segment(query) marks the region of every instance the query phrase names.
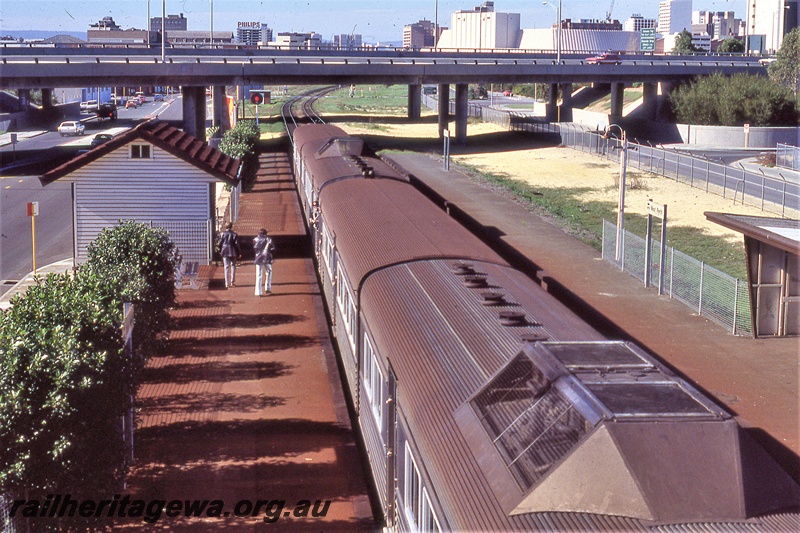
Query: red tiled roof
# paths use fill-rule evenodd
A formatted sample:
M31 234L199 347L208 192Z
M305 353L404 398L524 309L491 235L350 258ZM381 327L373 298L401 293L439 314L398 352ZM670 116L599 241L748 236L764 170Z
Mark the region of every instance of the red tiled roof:
M242 162L221 152L199 139L165 122L156 120L146 122L117 136L105 143L76 157L49 171L40 177L41 184L46 185L71 173L87 164L136 139L142 139L185 161L232 186L238 185L238 175Z

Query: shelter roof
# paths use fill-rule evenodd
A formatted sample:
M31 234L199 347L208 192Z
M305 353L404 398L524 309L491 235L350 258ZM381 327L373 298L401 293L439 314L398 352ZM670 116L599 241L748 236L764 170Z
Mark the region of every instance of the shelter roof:
M714 212L704 212L707 219L728 228L742 233L747 236L769 244L787 252L800 256L800 220L794 219L739 215Z
M231 157L212 147L203 141L165 122L153 120L141 124L86 152L79 155L42 175L39 180L46 185L67 175L127 144L138 139L148 142L179 158L222 181L232 186L237 186L239 179L238 175L242 164L241 160Z

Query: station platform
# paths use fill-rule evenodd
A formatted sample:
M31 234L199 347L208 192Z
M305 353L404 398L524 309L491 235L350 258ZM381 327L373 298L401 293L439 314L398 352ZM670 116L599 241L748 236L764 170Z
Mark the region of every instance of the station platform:
M756 339L731 335L719 326L666 296L659 296L656 289L647 289L638 280L602 259L599 252L539 217L511 198L460 173L452 166L449 172L442 171L442 159L426 154L393 153L387 157L417 178L453 208L466 213L473 223L471 229L520 263L552 293L610 338L634 341L728 409L796 480L800 480L800 427L798 384L800 365L800 340L796 338L770 338Z
M241 195L240 219L234 226L244 246L243 260L237 269L235 287L225 289L222 265L200 266L196 289L180 289L172 316L175 324L166 355L149 360L136 401L138 408L134 467L128 480L130 493L144 499L222 500L230 516L223 518L162 518L154 527L172 531L369 531L375 528L369 497L367 477L352 428L314 272L309 241L302 221L288 158L285 154L262 154L255 190ZM262 226L267 229L277 245L272 295L261 297L254 296L255 270L252 260L252 240ZM286 501L275 523L264 522L265 509L254 517L234 517L234 505L245 500ZM303 499L322 510L326 499L331 501L325 517L294 517L295 509Z

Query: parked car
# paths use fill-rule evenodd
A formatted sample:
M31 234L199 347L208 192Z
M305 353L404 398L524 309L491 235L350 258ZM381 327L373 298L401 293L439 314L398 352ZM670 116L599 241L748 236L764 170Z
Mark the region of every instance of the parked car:
M110 134L104 133L99 133L94 136L90 143L92 147L94 147L104 143L112 139L114 137Z
M613 64L617 65L621 63L621 59L619 55L610 53L603 53L599 55L586 58L585 60L587 64Z
M137 98L133 97L128 99L125 105L125 108L138 108L140 104Z
M513 94L511 90L506 90L502 92L503 96L509 97L513 96Z
M65 121L60 124L57 129L61 136L72 135L83 135L85 131L85 126L79 121Z
M164 95L162 94L155 94L153 98L153 101L156 102L163 102L164 100Z

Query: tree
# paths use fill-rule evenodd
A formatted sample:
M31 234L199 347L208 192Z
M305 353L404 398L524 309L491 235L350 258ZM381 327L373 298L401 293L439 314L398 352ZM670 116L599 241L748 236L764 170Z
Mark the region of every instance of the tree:
M800 28L795 28L785 35L780 49L776 55L774 62L769 65L768 72L771 79L795 92L795 96L800 90Z
M701 78L690 84L678 88L671 94L670 98L677 121L690 124L738 126L748 123L754 126L795 126L798 122L798 110L791 91L764 77L741 74L727 78L719 73L708 77Z
M255 169L257 165L256 146L260 138L260 131L253 120L242 120L237 123L235 127L225 132L219 147L220 151L228 155L243 160L243 168L240 174L242 181L242 188L246 192L252 189L255 179Z
M690 32L685 29L680 32L676 38L674 47L672 50L672 54L686 54L698 52L703 52L704 50L693 45L692 40L692 36Z
M723 41L718 47L717 51L721 53L743 53L745 49L743 42L735 38L728 38Z

